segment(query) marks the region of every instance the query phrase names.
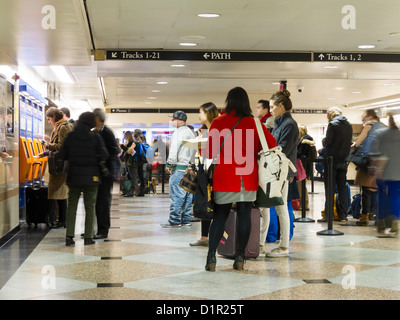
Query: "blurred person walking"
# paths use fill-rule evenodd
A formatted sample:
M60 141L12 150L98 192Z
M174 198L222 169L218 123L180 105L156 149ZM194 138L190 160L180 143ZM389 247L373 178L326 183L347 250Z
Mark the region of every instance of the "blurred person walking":
M253 117L247 92L242 87L235 87L229 91L226 100L226 107L222 115L214 119L209 129L209 137L207 147L207 157L214 160L217 156L213 180L213 188L215 195L214 217L210 226L209 239L209 246L205 270L210 271L215 271L216 265L216 251L224 232L225 224L231 210L233 202L237 204L238 223L237 228L238 237L237 246L233 268L242 271L245 258L244 254L249 238L251 230L251 215L252 205L256 198L257 191L259 187L257 158L261 145L257 130L255 121ZM276 147L276 141L264 125L263 129L269 148ZM223 141L225 142L221 148Z
M377 186L375 177L369 174L365 169L357 167L357 170L354 184L361 187L361 215L359 221L356 222L357 225L365 226L369 226L369 221L373 221L376 213L376 208ZM379 129L385 126L376 114L374 110L365 110L362 115L363 130L357 140L353 144L351 148L356 149L360 148L364 154L368 154L371 149L372 144L374 144L376 135Z
M124 163L128 172L129 179L131 180L131 186L127 192L122 194L125 197L133 197L134 195L134 188L136 181L132 180L133 166L133 156L136 151L134 151L136 144L134 143L133 136L131 131L126 131L124 134L124 140L125 140L123 144L120 144L120 147L123 151L123 157Z
M110 225L110 213L112 197L112 189L114 181L113 176L117 174L118 166L117 164L119 160L118 157L120 150L112 130L105 125L106 115L102 109L96 108L93 112L96 124L95 131L99 133L102 138L109 155L105 164L109 172L109 176L103 176L100 184L98 187L98 191L96 205L97 233L94 238L99 239L107 238Z
M378 191L377 200L377 228L378 232L384 232L387 224L387 220L393 219L390 232L397 234L399 233L400 205L400 172L399 168L400 156L400 131L394 120L393 114L389 114L388 128L383 128L377 131L375 142L372 145L369 154L371 158L371 168L374 172L377 180Z

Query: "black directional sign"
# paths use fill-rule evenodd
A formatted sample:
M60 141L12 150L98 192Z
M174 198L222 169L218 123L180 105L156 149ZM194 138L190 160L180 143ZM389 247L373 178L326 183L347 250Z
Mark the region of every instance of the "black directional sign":
M106 54L106 60L123 60L127 61L142 60L160 61L171 60L203 61L302 61L311 62L312 53L269 52L260 52L216 51L154 51L132 50L108 50Z
M400 54L389 54L367 53L337 53L332 53L323 52L325 53L317 52L319 53L314 53L313 57L315 62L321 61L322 62L384 62L382 63L389 62L400 62Z

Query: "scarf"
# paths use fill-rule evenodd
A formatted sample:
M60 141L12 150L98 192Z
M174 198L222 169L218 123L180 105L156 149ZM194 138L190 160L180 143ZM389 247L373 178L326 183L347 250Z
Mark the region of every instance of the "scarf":
M58 128L62 123L66 121L67 120L64 120L63 118L59 120L60 121L55 122L53 132L52 130L50 141L53 141L53 138Z

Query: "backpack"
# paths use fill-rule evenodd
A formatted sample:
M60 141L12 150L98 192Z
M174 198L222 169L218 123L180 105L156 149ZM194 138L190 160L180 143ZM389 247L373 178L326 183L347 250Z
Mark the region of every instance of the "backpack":
M359 219L361 215L361 194L357 194L353 196L353 200L351 203L351 207L350 205L349 210L348 214L351 214L355 219Z
M141 142L139 148L138 160L142 163L148 163L152 164L155 155L154 154L154 150L148 143L144 142Z

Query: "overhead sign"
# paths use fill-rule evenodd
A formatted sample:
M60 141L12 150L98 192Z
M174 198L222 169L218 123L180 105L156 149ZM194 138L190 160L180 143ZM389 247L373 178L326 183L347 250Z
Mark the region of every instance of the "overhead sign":
M254 52L222 51L155 51L133 50L108 50L106 54L106 60L123 60L127 61L142 60L160 61L169 60L205 61L303 61L307 62L311 61L312 53L267 52Z
M319 53L314 53L313 57L315 62L321 61L322 62L383 62L381 63L390 62L400 62L400 54L389 54L367 53L333 53L323 52L325 53L317 52Z
M327 112L327 110L317 109L292 109L292 111L291 112L295 114L326 114Z

